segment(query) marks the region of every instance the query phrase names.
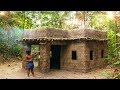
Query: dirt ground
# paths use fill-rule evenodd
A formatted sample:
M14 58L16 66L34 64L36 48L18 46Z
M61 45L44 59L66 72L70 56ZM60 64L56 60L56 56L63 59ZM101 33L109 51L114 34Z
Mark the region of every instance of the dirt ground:
M50 72L45 74L41 73L38 68L37 65L39 63L35 62L34 61L35 65L35 70L34 68L35 72L35 77L33 77L30 73L30 77L27 77L27 75L26 71L21 68L22 66L22 62L20 61L13 61L15 62L11 62L3 64L0 65L0 79L106 79L106 77L102 75L102 73L107 72L111 72L114 70L110 68L103 69L99 69L92 71L88 73L84 73L72 71L62 70L50 70Z

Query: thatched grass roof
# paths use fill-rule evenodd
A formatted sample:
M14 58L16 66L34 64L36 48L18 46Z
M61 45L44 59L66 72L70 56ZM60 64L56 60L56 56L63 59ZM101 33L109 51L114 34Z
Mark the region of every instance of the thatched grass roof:
M106 32L98 31L99 30L86 29L70 30L66 30L51 28L45 27L47 28L38 28L31 30L25 30L23 36L23 40L30 39L44 40L48 39L46 40L53 40L51 39L58 40L70 40L81 39L96 40L107 40L107 37Z

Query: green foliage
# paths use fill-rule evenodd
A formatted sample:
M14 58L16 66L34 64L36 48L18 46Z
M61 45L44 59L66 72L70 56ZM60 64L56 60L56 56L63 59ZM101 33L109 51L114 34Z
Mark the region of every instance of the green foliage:
M108 79L120 79L120 74L118 69L114 69L114 71L110 73L108 72L102 72L101 75L106 77Z
M32 45L32 47L31 51L33 54L37 53L37 55L34 56L34 60L38 60L38 54L37 52L39 51L39 45Z
M108 80L110 77L110 73L106 72L102 72L101 75L106 77Z
M113 19L111 19L107 17L107 14L103 13L105 14L100 14L94 15L90 17L91 19L89 25L93 28L105 31L107 31L108 45L108 55L106 59L107 60L108 60L112 63L116 65L120 64L119 61L120 61L119 57L120 59L120 53L119 55L120 49L120 45L119 47L120 43L115 41L116 34L118 37L120 37L119 31L117 34L116 31L117 27L119 30L120 25L119 20L118 18L118 23L116 27L115 20ZM118 45L118 47L115 46ZM117 39L120 40L119 38ZM97 11L96 13L98 13Z
M111 30L112 31L108 30L110 31L107 33L108 40L108 44L107 42L108 46L108 57L110 61L113 57L114 59L115 53L115 35L113 31Z
M5 11L5 15L2 16L1 14L0 19L0 26L3 27L9 27L7 26L11 27L15 27L15 26L20 28L24 28L23 27L27 29L29 29L32 25L32 19L28 17L29 16L25 14L25 11Z
M35 20L41 22L39 24L35 23L33 27L34 27L38 26L36 27L41 26L47 26L57 28L64 28L65 23L65 19L68 15L69 12L65 11L43 11L39 12L34 12L34 14L35 14L39 17L35 17L38 18ZM35 25L36 24L38 25Z
M120 65L120 61L117 61L113 64L117 65Z
M0 46L0 52L3 56L3 57L7 59L7 58L14 57L19 57L17 56L21 57L22 50L21 52L21 50L22 46L17 43L16 40L21 38L22 34L23 31L17 28L13 28L7 31L6 31L2 28L0 28L0 43L1 41Z

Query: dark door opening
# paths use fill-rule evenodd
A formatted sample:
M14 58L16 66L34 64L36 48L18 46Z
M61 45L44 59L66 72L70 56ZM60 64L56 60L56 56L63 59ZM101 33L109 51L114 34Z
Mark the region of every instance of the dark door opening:
M51 52L50 65L50 69L60 69L60 56L61 46L59 45L52 45L51 48Z

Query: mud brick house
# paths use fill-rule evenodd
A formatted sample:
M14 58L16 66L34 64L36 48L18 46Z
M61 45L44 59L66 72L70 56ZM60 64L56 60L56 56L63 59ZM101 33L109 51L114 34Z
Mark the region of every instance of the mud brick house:
M87 72L92 70L95 68L100 68L104 66L105 64L104 58L107 54L107 39L106 32L96 31L98 30L87 29L69 30L63 30L51 28L46 27L48 28L41 28L30 30L25 30L23 37L21 41L25 44L30 48L31 48L31 45L38 45L40 46L39 51L40 49L40 54L39 67L42 73L43 72L48 72L52 69L59 69L72 70L76 71ZM25 50L23 47L23 60L22 67L25 68Z

